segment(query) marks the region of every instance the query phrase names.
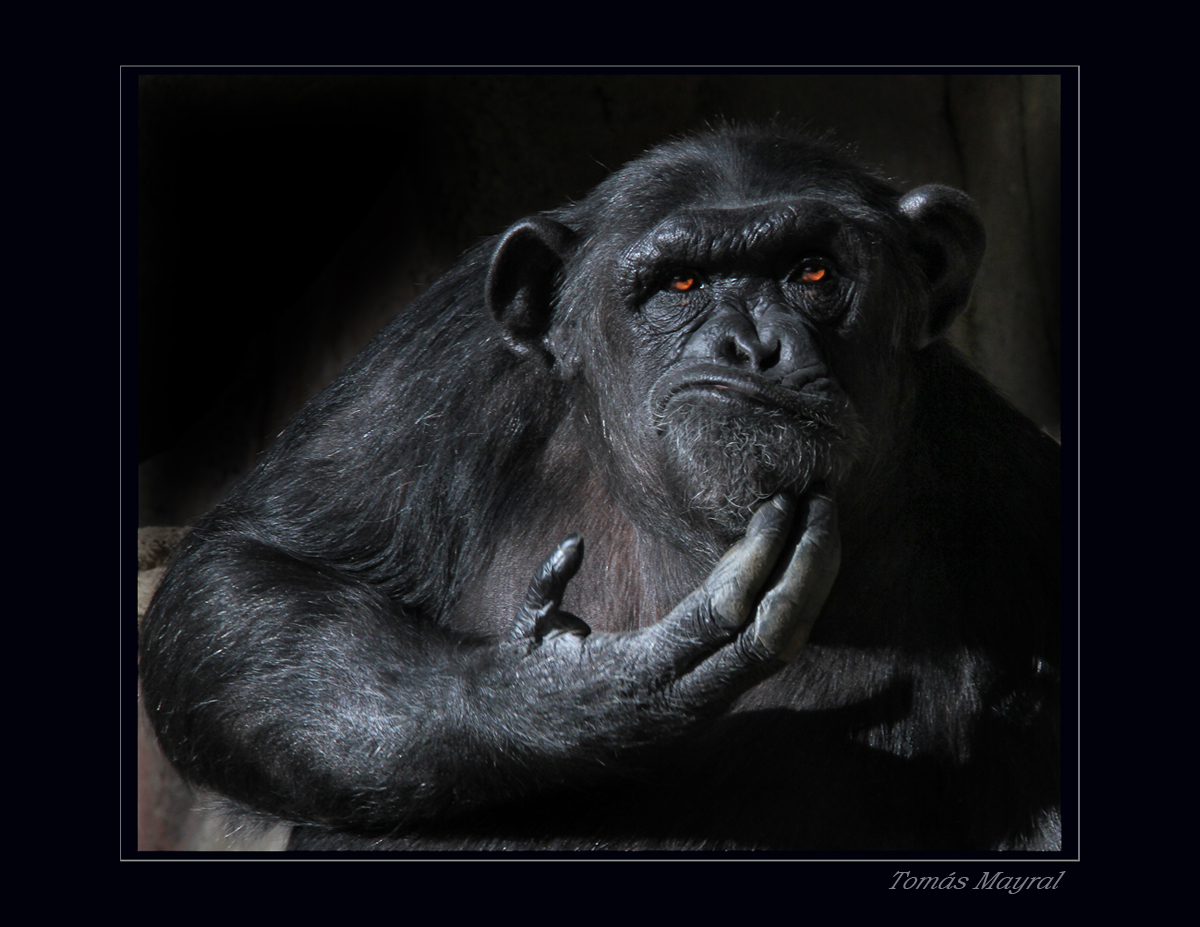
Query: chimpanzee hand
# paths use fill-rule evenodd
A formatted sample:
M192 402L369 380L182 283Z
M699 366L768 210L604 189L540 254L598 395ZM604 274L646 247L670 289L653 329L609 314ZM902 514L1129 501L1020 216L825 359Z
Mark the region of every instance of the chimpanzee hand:
M548 672L560 693L577 688L595 709L587 724L593 734L610 721L614 743L644 743L651 731L643 729L630 740L627 722L663 726L662 735L694 718L722 711L741 693L798 656L836 577L841 557L835 503L825 492L812 492L797 504L790 496L778 495L762 505L751 521L745 536L731 547L702 584L657 625L636 633L593 634L585 621L560 607L567 586L582 564L583 544L577 535L566 539L547 559L531 583L513 631L513 641L524 646L532 663L525 663L523 684ZM609 700L598 690L610 686Z

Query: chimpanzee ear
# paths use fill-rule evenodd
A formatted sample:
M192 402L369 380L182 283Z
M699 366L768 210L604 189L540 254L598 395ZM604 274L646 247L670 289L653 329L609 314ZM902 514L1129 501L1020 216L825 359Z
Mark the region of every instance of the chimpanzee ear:
M986 234L973 201L963 192L943 185L931 184L916 188L900 199L899 208L912 223L915 248L931 289L927 318L918 342L919 348L941 335L966 307L986 246Z
M486 288L486 303L504 331L508 345L522 356L541 355L548 361L552 361L545 341L551 325L555 284L577 235L574 231L555 220L540 216L526 219L511 227L503 236L492 258Z

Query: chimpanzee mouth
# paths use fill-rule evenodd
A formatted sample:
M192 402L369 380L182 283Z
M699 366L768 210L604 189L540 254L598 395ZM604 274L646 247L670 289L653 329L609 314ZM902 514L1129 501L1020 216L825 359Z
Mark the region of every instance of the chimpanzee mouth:
M867 435L847 395L833 379L825 376L793 377L804 382L802 390L741 370L705 364L667 372L650 390L654 428L665 452L667 467L690 511L699 513L731 537L743 530L755 506L783 489L801 493L818 480L836 488L846 479L867 445Z
M815 377L805 382L803 390L769 381L761 377L715 365L696 365L668 372L651 389L651 407L656 425L661 428L665 425L669 407L676 398L688 393L705 393L719 401L727 401L759 406L792 414L800 421L820 423L833 427L845 405L845 399L834 380L826 376Z

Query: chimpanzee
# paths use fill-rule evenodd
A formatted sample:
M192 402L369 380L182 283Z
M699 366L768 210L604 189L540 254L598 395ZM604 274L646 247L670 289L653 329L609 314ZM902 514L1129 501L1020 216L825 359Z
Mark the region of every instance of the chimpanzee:
M293 421L250 474L188 536L146 616L140 642L144 703L166 754L187 778L254 812L295 823L291 848L977 851L1059 848L1059 458L1057 444L1006 403L939 337L967 302L986 239L968 196L937 184L902 194L831 144L780 130L725 128L662 145L608 178L584 201L527 219L473 250L402 313Z

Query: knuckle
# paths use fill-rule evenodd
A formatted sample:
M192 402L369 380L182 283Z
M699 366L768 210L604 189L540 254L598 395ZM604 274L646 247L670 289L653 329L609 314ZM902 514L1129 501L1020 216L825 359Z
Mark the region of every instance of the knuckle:
M760 637L754 630L739 637L734 645L743 664L749 668L763 671L767 675L783 664L778 657L779 652L770 641Z
M696 635L700 640L707 642L715 641L727 637L732 629L741 625L735 609L731 608L727 599L719 595L709 595L700 600L693 612L693 624Z
M711 630L715 635L722 636L742 626L748 617L750 604L745 592L736 581L729 579L722 583L703 600L700 615L702 628Z

